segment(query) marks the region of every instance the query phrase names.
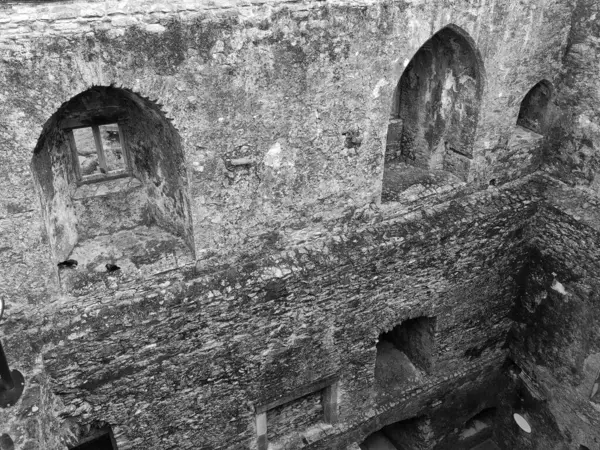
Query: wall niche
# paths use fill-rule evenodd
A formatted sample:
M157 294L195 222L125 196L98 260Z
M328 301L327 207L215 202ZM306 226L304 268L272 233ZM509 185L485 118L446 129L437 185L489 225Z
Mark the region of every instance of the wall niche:
M517 125L541 135L545 134L548 127L549 117L549 106L552 96L553 89L551 83L546 80L542 80L532 87L522 100L517 121Z
M35 149L31 164L35 185L38 192L52 258L56 266L63 287L67 289L85 284L86 279L103 273L146 276L194 263L194 249L187 177L183 149L178 132L154 103L126 89L98 86L89 89L63 104L46 123Z
M419 417L397 422L386 426L368 436L358 447L362 450L423 450L431 448L432 444L430 441L431 431L431 427L429 419L425 417Z
M418 317L413 319L407 319L389 331L380 335L376 349L375 380L379 391L386 392L399 388L405 387L410 384L421 382L424 375L431 373L433 367L436 319L428 317Z
M415 54L404 71L395 89L391 116L388 127L385 155L382 202L396 201L401 192L415 184L445 183L451 180L464 181L468 176L479 115L480 103L483 87L483 68L481 59L466 32L451 24L433 35Z

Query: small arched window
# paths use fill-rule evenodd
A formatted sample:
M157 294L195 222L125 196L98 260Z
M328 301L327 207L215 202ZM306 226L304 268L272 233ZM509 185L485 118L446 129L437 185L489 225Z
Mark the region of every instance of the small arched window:
M552 86L547 80L542 80L535 85L525 96L521 104L517 121L517 125L539 134L545 134L548 124L548 109L552 95Z
M50 248L63 288L85 284L85 277L101 271L147 276L193 263L193 235L184 152L179 134L156 104L128 90L109 86L95 86L77 95L62 105L46 123L34 152L31 165L40 199Z

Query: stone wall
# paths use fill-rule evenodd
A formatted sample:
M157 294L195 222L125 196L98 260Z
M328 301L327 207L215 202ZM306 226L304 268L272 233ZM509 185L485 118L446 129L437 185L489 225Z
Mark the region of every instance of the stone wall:
M599 333L598 269L598 221L591 218L586 200L596 204L596 199L548 179L548 204L539 210L532 226L534 233L529 261L521 277L522 288L512 315L516 323L511 338L511 356L522 370L523 389L527 391L525 411L530 415L533 431L530 437L519 433L511 445L520 445L527 448L563 448L558 442L564 441L572 443L572 449L584 444L593 449L600 442L598 406L592 402L593 386L600 370Z
M456 5L444 2L244 2L114 2L2 4L0 23L0 218L0 293L8 304L1 331L10 364L25 373L27 387L20 405L0 411L1 430L14 437L16 450L61 449L83 437L90 427L112 425L120 449L256 449L255 407L331 375L339 376L339 423L303 434L298 441L310 449L344 449L387 425L426 414L448 419L432 422L434 439L442 438L484 408L495 406L509 381L498 374L508 352L503 345L513 321L507 316L519 291L519 274L545 227L535 225L547 182L537 171L546 140L523 133L516 125L521 98L542 78L554 82L563 63L573 4L564 0L542 0L527 3L499 0ZM189 195L196 264L156 274L124 270L99 274L69 292L60 287L29 165L44 124L66 102L95 85L122 87L151 102L171 121L181 139L185 169L182 184ZM408 61L433 34L449 24L462 29L481 56L483 89L471 164L464 180L438 184L420 181L392 202L380 205L384 150L393 92ZM376 342L379 335L407 319L421 316L436 318L431 373L397 391L374 385ZM160 125L146 124L142 134L162 133Z
M519 238L515 240L535 210L534 202L521 197L520 191L492 191L474 195L465 206L452 201L421 213L363 228L321 244L318 248L299 247L274 260L269 258L197 278L177 272L150 280L144 285L128 281L125 275L111 276L105 287L98 284L76 303L63 301L60 315L55 314L56 304L39 308L37 314L11 315L12 333L6 339L8 349L15 349L23 339L44 350L44 363L65 406L65 413L83 423L98 419L115 425L120 448L188 448L225 446L253 447L253 416L248 404L267 402L276 392L292 392L294 388L335 373L341 376L340 433L384 412L394 418L418 412L428 396L417 396L413 405L400 399L428 390L439 393L473 372L481 371L482 364L498 368L505 354L501 347L511 322L506 319L516 289L513 281L505 273L519 263ZM373 391L375 340L382 331L412 315L437 317L433 375L399 395ZM193 436L188 424L201 422ZM475 356L466 352L475 346L481 347Z

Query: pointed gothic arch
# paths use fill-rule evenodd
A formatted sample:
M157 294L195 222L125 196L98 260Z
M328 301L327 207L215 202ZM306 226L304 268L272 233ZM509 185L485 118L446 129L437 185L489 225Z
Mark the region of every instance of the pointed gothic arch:
M471 39L465 31L454 25L449 25L437 32L419 48L408 64L400 78L395 90L385 152L383 201L393 200L393 196L386 196L386 192L394 192L398 177L394 175L408 166L431 171L444 171L466 181L472 156L484 83L484 73L482 60Z
M518 116L517 125L541 135L545 134L548 125L549 107L553 93L553 88L551 83L546 80L542 80L531 88L522 100Z

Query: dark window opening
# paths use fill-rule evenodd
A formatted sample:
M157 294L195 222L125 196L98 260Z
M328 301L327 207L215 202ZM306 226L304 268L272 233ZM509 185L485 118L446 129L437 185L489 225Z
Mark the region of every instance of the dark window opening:
M487 408L481 411L469 419L466 423L459 437L459 440L484 440L493 436L493 427L496 419L497 411L495 407Z
M109 428L103 428L102 430L98 430L94 433L93 437L89 437L81 441L78 445L69 448L69 450L117 450L118 448L112 430Z
M548 81L542 80L533 87L525 96L521 104L517 121L517 125L532 131L538 134L544 134L548 125L548 108L552 95L552 86Z
M401 192L414 184L437 183L452 180L466 180L469 171L479 113L483 72L480 58L463 31L454 26L444 28L427 41L415 54L404 71L395 90L391 117L388 127L385 156L382 201L394 201Z
M434 341L436 318L420 317L413 319L408 319L387 332L380 335L378 343L375 370L375 379L380 388L388 389L422 381L423 373L431 373L433 365Z
M69 268L73 268L77 266L79 262L73 259L68 259L57 264L57 265L59 269Z
M425 448L431 448L433 433L428 419L424 417L419 417L398 422L384 427L368 436L359 446L361 450L409 450Z

